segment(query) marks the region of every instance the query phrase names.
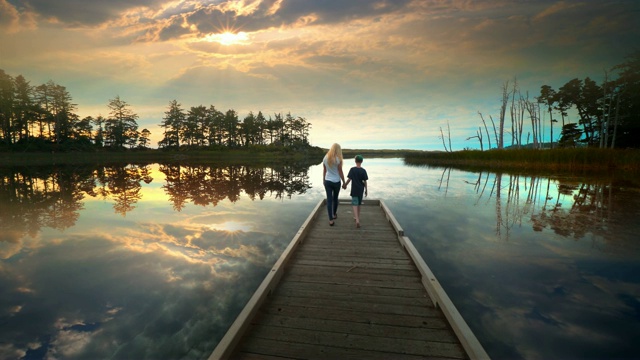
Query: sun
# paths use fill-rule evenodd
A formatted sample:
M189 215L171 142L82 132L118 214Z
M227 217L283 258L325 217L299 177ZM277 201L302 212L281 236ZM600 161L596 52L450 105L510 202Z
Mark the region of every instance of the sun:
M244 222L230 221L226 221L226 222L214 224L209 225L209 228L213 230L225 231L229 233L234 233L242 231L243 232L247 232L251 231L253 227L251 224Z
M248 44L249 39L247 33L241 32L223 31L225 32L214 34L210 34L206 36L205 40L212 42L217 42L222 45L226 46L235 45L244 45Z

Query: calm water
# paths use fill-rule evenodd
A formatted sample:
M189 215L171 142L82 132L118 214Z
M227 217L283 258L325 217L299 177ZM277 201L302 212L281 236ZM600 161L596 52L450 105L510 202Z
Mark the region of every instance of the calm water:
M197 166L154 166L42 168L19 172L0 169L0 359L76 359L119 358L153 359L206 358L317 202L324 197L321 164L306 168L272 168ZM369 196L385 200L492 358L640 358L640 257L640 188L614 179L549 178L405 166L401 159L364 159L370 179ZM346 220L339 220L337 227L353 225Z

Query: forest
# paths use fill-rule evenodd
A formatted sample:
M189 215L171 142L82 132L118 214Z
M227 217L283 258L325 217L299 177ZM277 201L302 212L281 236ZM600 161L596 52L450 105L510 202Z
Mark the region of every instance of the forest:
M477 139L481 149L530 148L537 149L558 147L563 148L587 147L594 148L640 148L640 50L628 56L625 61L609 70L604 70L604 79L601 85L589 77L583 79L573 78L557 89L547 85L541 85L538 96L530 96L529 92L520 89L517 79L504 82L502 88L500 109L495 119L492 115L486 116L479 112L481 124L473 135L466 140ZM440 128L440 135L445 151L451 152L451 137ZM569 121L570 112L577 121Z
M50 81L45 84L34 86L21 75L13 77L0 68L0 151L79 151L145 149L152 147L150 139L151 132L146 128L140 130L137 122L138 116L127 102L118 96L108 101L108 116L88 116L81 119L76 112L78 107L66 87ZM219 111L212 105L208 107L201 105L185 110L177 100L172 100L160 124L164 138L157 144L160 149L206 149L264 147L289 149L310 146L308 139L311 125L305 118L277 113L267 118L260 111L256 114L251 112L241 119L235 110Z

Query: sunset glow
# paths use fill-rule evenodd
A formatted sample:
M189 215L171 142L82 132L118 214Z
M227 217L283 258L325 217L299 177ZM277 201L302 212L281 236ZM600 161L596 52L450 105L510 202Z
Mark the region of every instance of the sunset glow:
M235 45L242 45L247 44L249 38L248 37L247 33L243 32L239 32L235 33L231 32L225 32L217 34L211 34L205 37L205 40L211 42L217 42L221 44L226 46Z
M542 1L436 1L410 0L365 2L300 0L292 1L254 0L119 2L88 0L79 8L76 1L0 0L0 69L12 77L22 75L34 88L51 80L69 90L79 118L106 116L108 101L118 94L137 113L139 129L148 128L153 148L164 135L160 124L171 100L177 100L185 110L201 105L237 111L240 121L251 112L270 115L290 112L311 122L310 143L325 148L338 141L346 148L443 150L440 128L451 132L452 149L479 148L477 141L468 141L482 124L477 112L499 118L501 88L507 81L532 97L539 96L542 84L557 89L571 79L588 77L601 84L605 71L623 62L630 52L640 47L640 1L621 0L574 2L556 0ZM576 114L569 114L567 121L576 122Z
M226 221L227 222L216 224L212 224L208 227L213 230L219 230L226 231L232 233L240 231L247 232L252 230L252 225L244 222Z

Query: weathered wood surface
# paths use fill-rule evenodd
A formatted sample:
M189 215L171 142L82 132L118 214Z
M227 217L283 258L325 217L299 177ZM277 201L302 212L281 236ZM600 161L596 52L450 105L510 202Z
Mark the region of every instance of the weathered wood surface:
M267 295L250 317L250 321L234 341L229 341L231 348L226 351L216 350L212 357L239 359L417 359L431 358L463 359L469 357L441 309L435 306L425 288L424 276L398 240L403 232L391 225L396 221L381 209L380 202L371 201L362 206L361 228L356 228L352 216L351 204L340 204L335 227L329 226L324 205L318 206L303 227L305 234L284 265L283 274L273 292Z

